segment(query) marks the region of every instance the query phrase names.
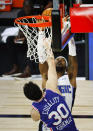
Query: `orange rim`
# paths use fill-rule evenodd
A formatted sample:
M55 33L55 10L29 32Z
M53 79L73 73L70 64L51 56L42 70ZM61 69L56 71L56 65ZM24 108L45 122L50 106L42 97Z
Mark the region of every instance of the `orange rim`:
M17 24L23 25L27 25L31 27L48 27L52 26L51 17L52 16L42 16L38 15L40 16L28 16L16 18L14 22ZM26 19L30 19L31 18L35 18L39 20L42 19L47 20L49 22L37 23L25 23L18 20Z

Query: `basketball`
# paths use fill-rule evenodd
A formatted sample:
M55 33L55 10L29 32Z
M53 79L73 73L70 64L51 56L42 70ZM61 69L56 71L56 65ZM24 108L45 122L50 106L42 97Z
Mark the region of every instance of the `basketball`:
M49 9L45 9L42 14L43 15L47 16L51 16L52 10L54 8L47 8Z

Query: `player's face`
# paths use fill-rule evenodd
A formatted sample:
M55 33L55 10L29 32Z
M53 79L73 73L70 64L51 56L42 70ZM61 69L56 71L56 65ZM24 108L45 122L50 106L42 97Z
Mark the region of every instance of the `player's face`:
M56 58L55 61L56 66L66 68L66 63L64 59L65 58Z

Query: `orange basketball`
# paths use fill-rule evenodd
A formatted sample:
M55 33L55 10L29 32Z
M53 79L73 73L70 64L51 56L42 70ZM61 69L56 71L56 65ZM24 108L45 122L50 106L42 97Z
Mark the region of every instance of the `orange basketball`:
M48 8L44 10L42 14L43 15L47 16L51 16L51 15L53 8Z

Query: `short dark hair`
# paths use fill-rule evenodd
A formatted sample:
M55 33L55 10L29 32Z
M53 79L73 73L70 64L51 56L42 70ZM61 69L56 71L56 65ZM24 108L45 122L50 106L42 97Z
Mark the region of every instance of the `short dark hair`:
M41 99L42 97L42 92L37 84L32 83L34 82L28 82L30 83L26 83L23 88L24 93L27 98L31 100L37 101Z

